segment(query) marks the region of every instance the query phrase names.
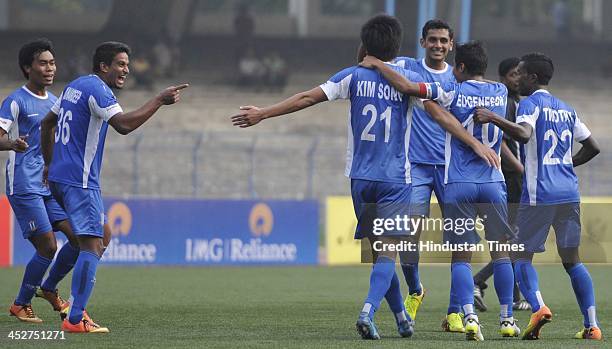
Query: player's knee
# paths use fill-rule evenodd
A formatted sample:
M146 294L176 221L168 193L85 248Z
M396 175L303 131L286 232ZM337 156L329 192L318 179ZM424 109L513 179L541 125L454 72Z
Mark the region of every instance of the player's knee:
M37 253L42 256L49 259L53 259L57 250L57 245L55 241L51 242L47 244L43 245L37 247Z
M569 262L571 263L562 263L564 268L568 273L570 269L572 269L576 264L577 266L577 263L573 263Z

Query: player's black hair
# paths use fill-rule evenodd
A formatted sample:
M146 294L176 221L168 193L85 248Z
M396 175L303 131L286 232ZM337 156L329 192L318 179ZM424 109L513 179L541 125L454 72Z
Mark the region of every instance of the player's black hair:
M40 38L29 42L23 45L20 49L18 58L19 62L19 66L25 78L29 80L29 74L26 72L25 67L31 67L32 63L33 63L35 58L43 52L48 51L55 57L55 52L52 43L49 39L45 38Z
M364 24L361 29L361 40L368 54L373 56L383 61L389 61L393 59L398 55L402 39L402 28L401 24L397 18L389 15L381 14L373 17Z
M448 30L449 35L450 39L453 39L454 35L454 31L453 30L447 22L440 19L432 19L428 21L427 21L423 27L422 30L422 37L424 40L427 36L429 30L436 29L444 29Z
M481 41L471 41L464 44L460 44L456 46L455 63L457 66L462 62L465 66L466 72L470 75L484 75L487 68L488 59L486 50Z
M537 78L538 84L544 85L548 85L548 84L552 77L554 72L554 66L552 60L547 56L541 53L530 53L520 57L524 68L528 74L536 74Z
M499 63L498 69L498 73L500 77L502 77L506 75L509 71L518 66L519 62L520 62L520 58L516 57L510 57L503 60Z
M123 52L130 55L131 51L130 47L124 43L118 42L111 41L100 44L96 49L93 58L93 71L96 73L100 72L100 64L104 63L109 67L112 63L112 62L116 55Z

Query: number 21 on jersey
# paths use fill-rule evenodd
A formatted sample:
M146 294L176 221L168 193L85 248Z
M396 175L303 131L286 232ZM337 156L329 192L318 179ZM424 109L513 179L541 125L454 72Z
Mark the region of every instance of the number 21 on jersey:
M366 126L361 134L360 140L364 141L375 142L376 138L376 135L369 132L375 124L378 119L378 112L376 108L373 104L367 104L362 111L362 116L370 116L370 120ZM380 121L384 121L385 125L384 140L385 144L389 142L391 123L391 113L392 109L389 105L380 115Z

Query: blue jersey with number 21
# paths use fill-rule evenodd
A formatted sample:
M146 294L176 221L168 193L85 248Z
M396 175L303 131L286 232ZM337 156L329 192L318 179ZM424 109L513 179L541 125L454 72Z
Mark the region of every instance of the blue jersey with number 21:
M58 123L55 134L55 141L53 158L49 168L49 180L83 188L100 189L99 180L103 151L108 124L111 117L122 111L112 91L96 74L80 77L68 84L57 101L52 108L52 112L58 116Z
M357 179L395 183L411 183L410 170L410 162L408 158L410 130L413 106L416 100L395 90L382 76L378 71L355 66L343 70L333 76L325 83L320 86L329 100L344 99L350 99L350 111L348 117L348 136L347 159L345 174L352 179ZM423 82L422 78L417 74L391 64L392 68L413 82Z

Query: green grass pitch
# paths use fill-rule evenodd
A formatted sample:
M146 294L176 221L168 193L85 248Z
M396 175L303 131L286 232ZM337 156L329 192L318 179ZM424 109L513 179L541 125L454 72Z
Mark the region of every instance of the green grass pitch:
M211 268L121 267L101 267L98 271L96 288L88 308L95 321L111 329L111 334L67 335L65 340L11 340L6 338L11 330L60 330L59 316L42 299L33 299L34 309L45 322L41 325L23 324L8 316L8 308L16 293L23 272L22 268L0 269L0 306L4 307L0 320L0 348L164 348L185 347L196 348L235 347L320 348L395 348L400 346L422 348L503 348L518 347L525 348L612 347L609 342L588 342L572 339L573 334L581 327L582 319L575 301L568 278L560 265L537 266L543 295L554 314L553 322L545 327L541 341L523 341L516 339L501 339L498 334L496 298L491 279L486 297L490 310L480 315L486 341L482 343L466 342L463 335L442 332L439 326L448 302L449 273L447 265L421 266L422 280L428 292L418 316L415 335L409 339L398 338L392 316L385 303L377 314L376 320L383 338L375 343L361 340L355 331L354 324L367 290L370 268L365 266L347 267L230 267ZM599 318L604 336L609 334L612 311L612 266L589 266L595 283ZM516 312L520 327L525 327L530 312ZM69 283L65 281L61 284L62 295L68 295Z

